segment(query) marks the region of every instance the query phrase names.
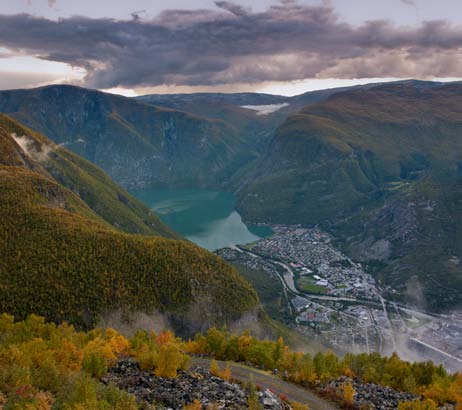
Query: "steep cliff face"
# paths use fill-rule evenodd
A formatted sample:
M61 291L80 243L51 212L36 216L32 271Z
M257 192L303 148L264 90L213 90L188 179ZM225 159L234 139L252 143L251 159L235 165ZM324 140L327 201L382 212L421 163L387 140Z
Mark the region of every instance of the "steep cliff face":
M169 108L154 106L123 97L71 86L49 86L32 90L17 90L0 92L0 111L8 114L28 126L41 132L58 144L62 145L83 156L102 168L115 180L125 186L159 185L178 186L188 186L192 183L198 186L221 186L229 176L228 167L232 165L239 152L245 151L243 139L232 125L218 119L209 119Z
M429 177L402 190L401 194L387 199L382 207L366 213L355 221L341 222L335 226L339 233L343 244L353 257L366 263L384 285L390 285L399 291L389 296L400 298L407 303L414 304L424 309L437 310L451 309L462 304L462 269L460 261L462 253L462 228L461 224L462 214L462 185L460 179L453 182L442 182Z

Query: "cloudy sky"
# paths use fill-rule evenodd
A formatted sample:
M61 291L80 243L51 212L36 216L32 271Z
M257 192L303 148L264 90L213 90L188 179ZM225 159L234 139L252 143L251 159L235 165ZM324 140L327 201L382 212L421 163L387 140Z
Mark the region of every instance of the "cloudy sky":
M0 89L30 87L52 83L70 83L131 95L158 92L225 91L261 91L291 95L313 89L402 78L454 80L462 77L462 0L210 0L7 0L0 0Z

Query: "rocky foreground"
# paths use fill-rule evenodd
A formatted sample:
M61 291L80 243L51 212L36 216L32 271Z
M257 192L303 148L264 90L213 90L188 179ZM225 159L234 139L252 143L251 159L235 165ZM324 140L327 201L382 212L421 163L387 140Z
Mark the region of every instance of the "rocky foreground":
M355 391L354 398L355 405L362 409L375 410L393 410L397 409L400 402L405 402L414 400L419 398L419 396L406 392L402 392L386 387L370 383L362 383L345 377L341 377L324 385L321 390L325 393L332 392L341 397L342 393L342 389L345 383L350 383L353 387Z
M151 372L141 370L139 363L131 360L121 360L114 367L110 368L107 375L101 379L104 384L112 383L134 395L140 403L155 404L157 409L164 409L181 410L196 400L200 402L202 409L221 409L240 410L249 408L249 389L240 384L229 382L213 375L205 367L193 366L187 371L180 371L176 378L171 379L154 376ZM412 393L402 392L386 387L370 383L361 383L356 380L342 377L323 385L319 385L315 388L320 394L341 402L342 393L345 383L350 383L354 389L354 408L364 410L397 410L399 402L407 402L422 398ZM263 410L292 410L292 406L268 389L256 392ZM455 406L450 405L440 408L440 410L453 410Z
M383 386L371 383L361 383L357 380L350 379L345 377L340 378L330 382L320 388L319 391L324 394L334 393L341 398L342 393L342 389L346 382L351 383L355 391L354 398L354 403L355 407L364 410L396 410L400 402L406 402L423 399L423 397L407 392L402 392ZM448 404L438 409L440 410L453 410L455 406Z
M178 377L171 379L153 376L151 372L141 370L139 363L129 360L118 361L116 366L110 368L108 373L101 381L106 384L112 383L134 395L138 401L156 405L158 409L160 405L167 409L182 409L196 399L200 401L202 408L212 408L238 410L248 408L249 390L236 383L228 382L221 378L214 376L207 370L201 367L193 366L187 371L179 372ZM291 410L291 406L269 390L258 392L260 403L265 410Z

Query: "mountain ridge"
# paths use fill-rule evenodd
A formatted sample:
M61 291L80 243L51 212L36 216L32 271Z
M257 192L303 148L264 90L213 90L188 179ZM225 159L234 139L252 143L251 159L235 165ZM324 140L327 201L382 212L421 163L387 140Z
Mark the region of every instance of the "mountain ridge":
M216 119L208 119L181 111L145 104L126 97L70 86L59 86L55 85L31 90L0 91L0 112L4 112L28 126L41 132L58 144L62 144L104 169L114 180L125 186L140 186L152 184L163 185L168 184L186 186L191 180L200 185L221 185L227 173L226 167L233 162L237 148L244 143L231 125ZM214 173L201 171L199 164L207 163Z
M268 147L275 131L289 116L310 105L323 101L333 95L350 90L375 88L379 84L372 84L313 91L291 97L252 93L213 93L158 95L149 95L132 98L69 85L54 85L25 90L12 90L0 91L0 111L12 116L26 125L41 132L58 144L62 144L104 169L115 181L123 186L132 188L146 186L182 188L190 187L235 190L243 174L242 170L250 167ZM256 110L241 107L263 103L285 103L289 104L267 115L259 115ZM438 83L409 80L398 84L410 83L421 88L435 87Z

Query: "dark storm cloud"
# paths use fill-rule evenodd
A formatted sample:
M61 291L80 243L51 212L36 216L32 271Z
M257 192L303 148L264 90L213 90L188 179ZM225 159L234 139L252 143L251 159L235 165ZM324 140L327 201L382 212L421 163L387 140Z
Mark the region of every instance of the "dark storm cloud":
M215 1L215 5L218 7L228 11L236 15L237 16L243 16L248 14L249 10L241 6L231 2L227 1Z
M285 0L263 12L253 12L227 1L216 1L219 10L166 10L155 19L147 21L138 17L128 21L74 17L54 21L25 14L0 16L0 45L14 52L38 55L44 59L68 63L88 70L84 85L102 88L121 86L147 86L163 84L208 85L273 81L289 81L306 78L419 77L433 76L458 77L462 71L462 27L439 21L426 22L417 28L399 28L386 21L370 21L360 26L340 22L328 1L321 6L301 6L295 1Z

